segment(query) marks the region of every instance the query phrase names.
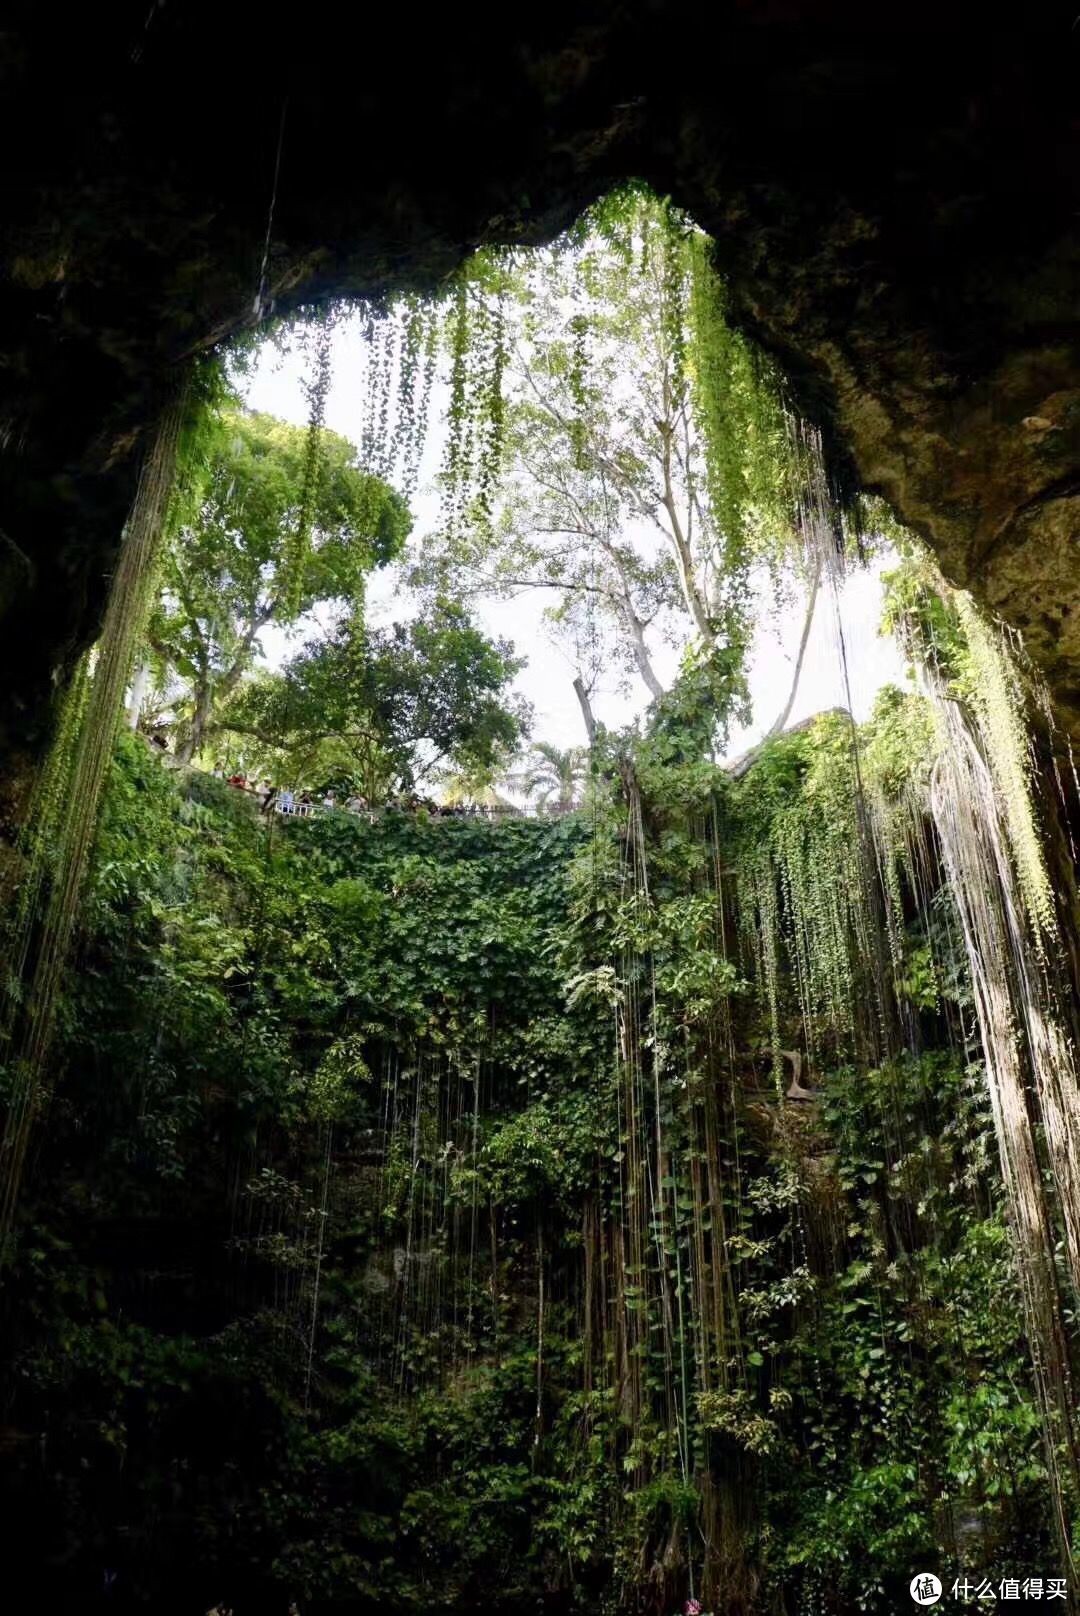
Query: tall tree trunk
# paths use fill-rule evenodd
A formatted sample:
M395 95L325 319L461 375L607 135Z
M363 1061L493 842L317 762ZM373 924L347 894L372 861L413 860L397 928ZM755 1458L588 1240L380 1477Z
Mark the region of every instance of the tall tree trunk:
M127 716L128 725L133 732L137 732L148 688L151 670L149 661L145 658L136 669L131 688Z
M191 728L188 738L177 751L178 761L188 764L200 749L209 729L214 712L236 689L249 664L254 633L244 641L243 650L224 675L214 682L208 669L204 669L196 686L195 701Z
M704 643L711 648L715 643L716 637L705 600L695 578L692 548L678 511L672 468L672 447L675 425L671 418L672 403L669 380L665 373L663 389L665 419L657 424L661 435L663 488L661 502L670 522L670 536L674 550L677 570L687 608Z
M617 572L622 590L617 599L626 627L633 655L639 672L653 699L657 700L664 694L664 690L655 673L644 637L644 624L634 607L630 581L618 547L600 536L600 544Z
M574 691L580 706L590 747L594 744L597 726L588 694L585 689L582 678L579 674L573 681Z
M704 643L710 647L714 645L716 638L705 602L694 578L692 553L684 535L673 493L669 482L662 504L668 515L678 575L687 608Z
M792 682L785 705L763 739L769 739L782 732L787 724L798 690L815 611L822 573L822 563L820 553L816 558L794 670Z
M624 617L636 666L642 679L654 700L659 700L664 694L664 688L655 673L644 637L644 626L628 599L624 599L622 604Z
M177 760L187 766L200 749L213 708L213 689L208 675L204 673L196 685L195 700L190 729L187 736L177 750Z

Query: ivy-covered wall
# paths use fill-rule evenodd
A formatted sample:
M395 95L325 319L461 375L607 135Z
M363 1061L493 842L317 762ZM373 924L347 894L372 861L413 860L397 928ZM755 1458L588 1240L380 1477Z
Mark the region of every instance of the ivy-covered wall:
M899 892L894 1003L884 1020L867 957L800 959L796 913L814 947L859 930L843 913L813 917L814 883L798 891L799 839L842 827L853 801L844 735L828 722L773 744L739 787L656 742L618 786L598 779L593 808L562 818L491 823L388 814L374 825L344 814L270 827L218 781L172 775L135 739L125 739L113 774L77 965L63 1003L62 1060L4 1288L3 1512L50 1610L139 1609L327 1612L384 1609L674 1611L692 1596L716 1612L891 1610L917 1563L1002 1573L1053 1565L1045 1466L961 944L940 892ZM863 740L883 779L918 755L919 703L888 698ZM784 855L772 974L761 950L762 846ZM838 1021L829 992L856 1006Z

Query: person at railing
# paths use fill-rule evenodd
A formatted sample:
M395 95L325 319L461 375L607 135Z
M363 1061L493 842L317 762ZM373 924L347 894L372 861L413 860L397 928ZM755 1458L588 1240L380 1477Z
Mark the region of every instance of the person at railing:
M291 815L294 813L295 805L294 793L291 788L286 788L281 791L278 801L278 811L283 814Z

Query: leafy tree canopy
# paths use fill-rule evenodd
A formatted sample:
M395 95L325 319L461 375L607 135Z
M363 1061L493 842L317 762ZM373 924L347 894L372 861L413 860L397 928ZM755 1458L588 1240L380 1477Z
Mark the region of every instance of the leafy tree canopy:
M346 620L330 638L310 641L281 671L247 684L225 717L228 728L251 737L267 751L267 763L282 780L338 779L359 789L373 802L398 789L408 790L447 767L474 771L494 769L513 751L526 729L528 711L508 693L510 682L521 664L509 642L487 639L461 604L440 597L413 621L380 629L365 628L358 619Z
M423 572L462 589L506 596L532 587L555 593L549 614L558 635L574 646L580 672L587 676L601 665L642 681L655 701L664 693L654 660L658 640L711 651L746 644L751 566L803 564L805 465L775 377L726 320L724 286L712 267L708 239L666 202L634 189L610 197L584 217L577 229L548 251L479 255L465 272L447 322L451 361L445 531L425 556Z
M560 748L550 743L538 741L533 745L526 769L520 777L523 790L542 807L553 806L563 811L579 806L588 770L588 751L582 747Z
M257 654L259 633L272 622L291 623L319 602L337 599L359 604L368 573L399 555L409 531L411 518L403 501L388 485L360 468L354 446L337 434L319 429L317 457L312 454L312 433L265 415L230 409L219 414L207 459L202 497L187 520L178 527L166 557L162 593L151 628L151 642L161 660L184 680L186 729L180 755L190 758L200 745L216 708L233 693Z

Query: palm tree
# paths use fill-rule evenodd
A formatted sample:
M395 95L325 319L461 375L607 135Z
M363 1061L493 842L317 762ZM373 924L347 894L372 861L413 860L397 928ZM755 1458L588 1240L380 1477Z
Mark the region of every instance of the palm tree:
M548 742L535 742L532 749L532 760L522 776L522 787L527 796L534 797L539 807L564 812L580 805L582 788L587 775L588 751L582 747L560 748Z
M513 804L499 793L489 772L461 770L445 775L441 783L441 802L448 807L473 806L497 810L508 810L513 808Z

